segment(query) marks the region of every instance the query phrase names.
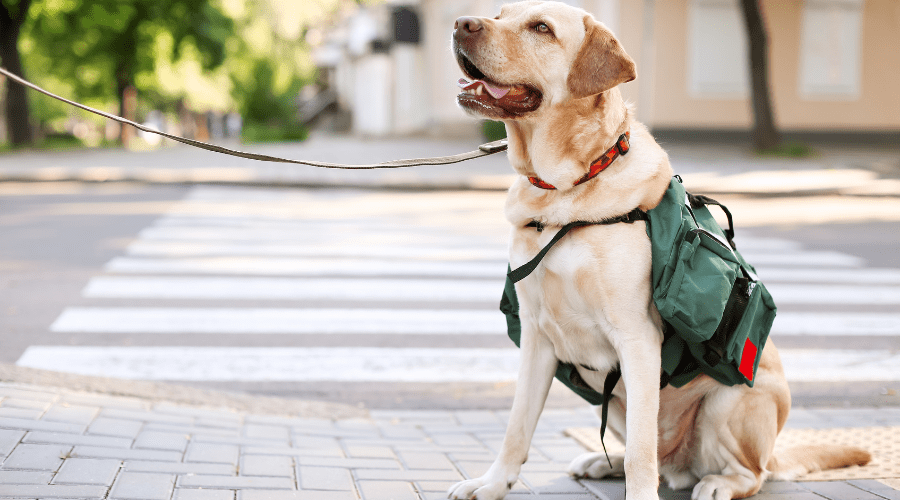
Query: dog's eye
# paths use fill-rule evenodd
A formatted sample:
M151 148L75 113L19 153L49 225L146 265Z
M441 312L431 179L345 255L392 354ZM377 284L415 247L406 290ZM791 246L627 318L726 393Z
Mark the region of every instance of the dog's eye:
M551 33L551 29L549 27L546 23L541 22L541 23L536 24L534 27L535 31L539 32L540 33Z

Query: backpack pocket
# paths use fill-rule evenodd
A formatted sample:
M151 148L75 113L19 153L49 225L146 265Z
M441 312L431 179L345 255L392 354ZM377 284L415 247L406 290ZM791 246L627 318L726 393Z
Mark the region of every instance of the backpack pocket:
M730 248L716 235L698 227L687 232L679 247L671 280L661 295L655 299L662 316L678 333L684 341L697 343L706 341L713 337L722 320L724 311L737 279L743 276L740 263Z

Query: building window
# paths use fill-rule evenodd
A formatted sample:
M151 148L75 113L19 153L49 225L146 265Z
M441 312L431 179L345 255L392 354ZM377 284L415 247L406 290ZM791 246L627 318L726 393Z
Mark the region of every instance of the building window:
M803 10L801 41L799 91L802 98L810 100L836 100L857 99L860 94L863 0L805 0Z
M691 0L689 8L688 63L688 87L692 97L702 99L746 99L749 95L748 43L745 24L737 0Z

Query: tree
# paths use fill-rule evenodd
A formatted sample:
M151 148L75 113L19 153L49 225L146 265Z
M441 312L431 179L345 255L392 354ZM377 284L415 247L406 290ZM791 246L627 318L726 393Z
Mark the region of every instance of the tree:
M18 44L22 26L28 15L31 0L0 0L0 62L7 69L15 74L22 76L23 72ZM6 81L6 118L9 140L14 145L24 145L32 142L32 135L29 117L29 107L25 88L11 81Z
M159 57L178 59L184 51L191 50L197 55L205 70L210 70L222 64L226 51L226 44L233 35L233 21L206 0L76 0L64 2L42 2L33 9L29 34L40 51L51 56L48 72L61 80L71 84L77 98L113 98L119 102L120 115L126 112L125 91L132 87L145 94L156 92L154 73Z
M768 39L758 0L741 0L743 12L749 39L749 47L750 71L752 83L752 99L754 122L752 134L755 148L759 150L768 150L776 148L780 145L781 139L775 123L771 102L768 79Z

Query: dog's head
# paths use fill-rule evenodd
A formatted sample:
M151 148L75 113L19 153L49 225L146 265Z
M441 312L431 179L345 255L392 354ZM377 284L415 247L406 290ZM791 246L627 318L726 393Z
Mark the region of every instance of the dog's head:
M504 5L498 16L493 19L481 17L462 17L456 20L453 33L453 51L466 78L459 81L464 91L457 96L458 104L468 112L480 117L501 120L522 118L567 99L576 99L602 93L618 85L636 79L634 63L610 31L585 11L557 2L541 2L531 1Z
M528 1L504 5L496 18L462 17L456 21L453 36L453 49L459 65L466 77L459 82L464 91L457 96L458 105L471 114L490 119L507 120L527 117L558 103L602 93L621 83L633 80L636 76L634 63L611 32L585 11L557 2Z

